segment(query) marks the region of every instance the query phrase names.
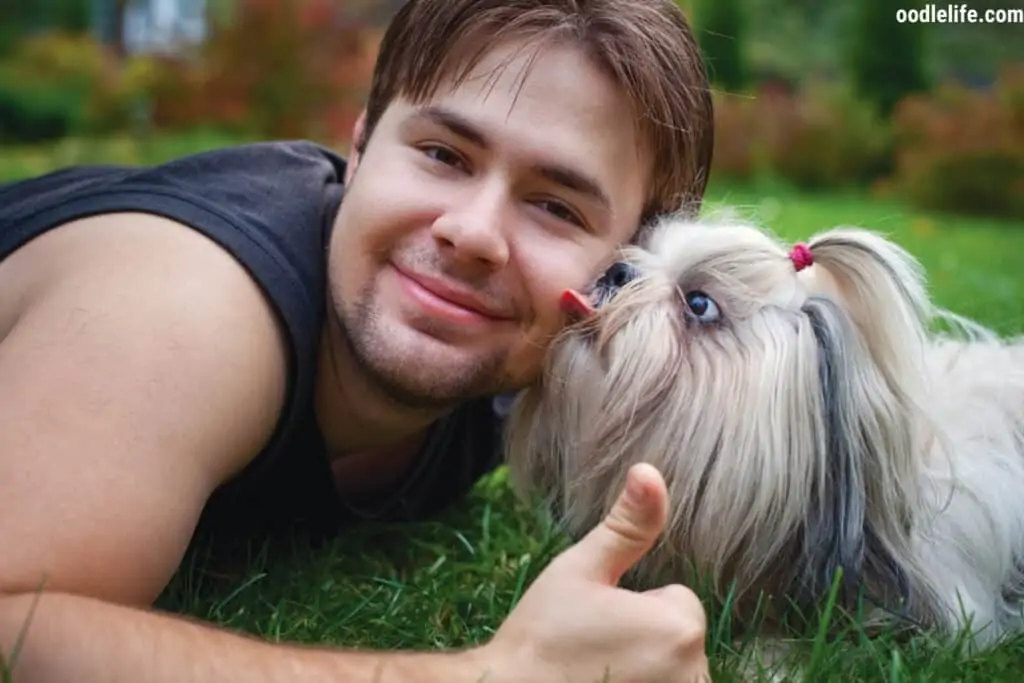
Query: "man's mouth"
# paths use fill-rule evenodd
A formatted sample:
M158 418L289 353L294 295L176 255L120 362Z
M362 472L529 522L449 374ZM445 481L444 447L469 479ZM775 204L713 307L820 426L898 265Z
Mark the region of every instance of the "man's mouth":
M455 288L438 279L419 274L413 274L394 266L394 270L406 295L422 309L434 317L446 319L462 325L491 325L512 320L511 312L491 306L475 295L465 290Z

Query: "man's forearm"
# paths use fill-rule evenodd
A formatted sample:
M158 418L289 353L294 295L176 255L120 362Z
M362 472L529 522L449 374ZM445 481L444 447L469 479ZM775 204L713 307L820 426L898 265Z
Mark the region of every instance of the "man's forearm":
M10 670L12 683L54 683L73 680L77 683L157 683L187 681L192 683L244 681L248 683L306 682L397 683L474 683L494 679L477 652L449 653L392 653L358 652L274 644L177 617L120 606L73 595L48 593L0 597L0 651ZM14 662L10 661L13 647L23 632L22 644Z

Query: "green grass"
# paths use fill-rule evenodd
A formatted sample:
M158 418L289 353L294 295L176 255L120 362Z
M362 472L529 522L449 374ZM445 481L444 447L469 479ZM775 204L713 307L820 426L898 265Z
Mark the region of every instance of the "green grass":
M159 601L159 606L273 640L373 648L427 649L466 646L488 639L535 576L564 544L535 513L514 502L500 471L480 484L468 499L433 521L402 527L357 527L335 541L317 547L302 538L259 539L217 546L216 539L204 539L191 549L181 570ZM709 195L712 208L723 202L764 223L788 240L802 239L836 224L855 224L884 231L920 258L930 274L934 295L941 304L1007 333L1024 332L1024 276L1020 254L1024 253L1024 224L929 214L895 203L872 201L853 195L807 196L774 189L714 188ZM886 635L870 641L856 636L839 640L808 634L806 653L814 661L813 681L1017 681L1024 666L1024 637L985 653L969 656L962 649L921 637L901 644ZM183 140L155 139L143 145L126 141L110 145L69 142L55 149L0 150L0 181L67 163L89 161L156 161L174 154L224 143L220 137L200 136ZM732 652L729 625L711 604L709 646L717 682L732 680L739 657Z

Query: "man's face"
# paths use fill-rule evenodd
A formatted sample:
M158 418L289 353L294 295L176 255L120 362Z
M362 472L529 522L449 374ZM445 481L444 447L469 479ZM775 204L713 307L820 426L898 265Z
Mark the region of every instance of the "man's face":
M637 227L645 195L647 173L630 106L613 82L576 48L553 47L542 53L522 80L530 50L512 59L505 69L494 70L513 53L495 49L458 88L441 87L433 99L421 105L395 100L381 117L348 185L332 237L329 268L332 300L356 361L383 390L411 406L439 407L474 396L515 391L537 378L550 339L564 323L558 300L565 288L582 288L600 272Z

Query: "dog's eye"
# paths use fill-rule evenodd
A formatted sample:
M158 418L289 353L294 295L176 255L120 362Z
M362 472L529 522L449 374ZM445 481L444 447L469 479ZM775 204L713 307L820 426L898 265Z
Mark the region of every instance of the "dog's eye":
M702 292L698 291L693 291L686 294L686 303L693 315L702 323L709 323L717 321L721 315L717 305L712 299Z

